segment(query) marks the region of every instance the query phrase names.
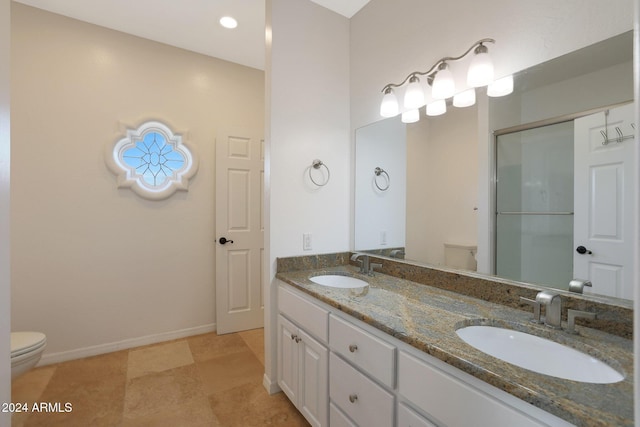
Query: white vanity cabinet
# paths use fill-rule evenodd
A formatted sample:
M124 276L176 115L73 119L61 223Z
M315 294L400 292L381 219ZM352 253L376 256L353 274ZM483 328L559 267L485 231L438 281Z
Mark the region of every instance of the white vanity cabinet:
M282 283L278 289L280 314L278 324L278 384L313 426L350 427L445 427L468 426L507 427L566 427L572 424L529 404L346 314Z
M324 338L326 343L328 312L314 305L308 307L309 302L292 293L287 289L279 288L279 300L284 303L280 308L281 313L278 317L278 370L277 377L279 386L313 427L328 427L328 349L323 343L316 339L301 325L309 322L309 317L300 315L310 313L315 322L310 328L320 335L320 339ZM293 303L296 308L292 310L286 310ZM291 315L291 319L285 316ZM311 311L304 311L305 308Z

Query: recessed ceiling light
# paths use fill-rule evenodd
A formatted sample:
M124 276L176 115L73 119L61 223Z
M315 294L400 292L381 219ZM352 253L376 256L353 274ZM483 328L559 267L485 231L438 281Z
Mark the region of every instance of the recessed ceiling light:
M231 29L236 28L238 24L237 20L231 17L227 16L223 17L219 20L219 21L222 26L226 28Z

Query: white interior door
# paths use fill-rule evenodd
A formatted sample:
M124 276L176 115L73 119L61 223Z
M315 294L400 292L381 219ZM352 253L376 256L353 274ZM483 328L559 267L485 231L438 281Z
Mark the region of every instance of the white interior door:
M593 288L584 288L588 292L629 299L633 299L634 270L633 265L639 255L634 252L633 229L637 214L634 201L638 187L633 178L636 143L634 138L623 139L620 135L635 135L634 103L575 120L574 148L575 152L574 209L574 277L591 280ZM605 132L611 142L603 144Z
M260 135L250 130L219 133L216 143L216 314L217 333L221 334L262 327L264 320L264 308L262 290L262 269L264 246L263 202L264 174L264 141Z

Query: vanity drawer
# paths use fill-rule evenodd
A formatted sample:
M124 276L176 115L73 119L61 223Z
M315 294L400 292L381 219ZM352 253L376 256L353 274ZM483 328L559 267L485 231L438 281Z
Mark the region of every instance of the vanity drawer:
M504 427L538 427L546 425L538 422L530 417L471 386L408 354L400 352L399 358L398 389L400 394L438 421L448 426L465 426L478 425L479 420L483 426ZM464 411L460 409L463 402Z
M352 423L348 418L338 407L331 403L330 406L330 420L329 425L332 427L359 427Z
M398 422L397 427L438 427L432 423L403 404L400 404L398 410Z
M332 402L341 409L359 426L369 426L390 427L394 425L394 396L388 392L351 366L334 353L330 352L330 397Z
M329 323L329 343L332 350L341 355L352 363L368 373L383 384L393 389L395 384L396 347L380 339L349 322L330 314Z
M307 300L281 285L278 289L278 299L279 311L292 320L309 333L325 343L328 341L328 320L329 312L321 308L315 304Z

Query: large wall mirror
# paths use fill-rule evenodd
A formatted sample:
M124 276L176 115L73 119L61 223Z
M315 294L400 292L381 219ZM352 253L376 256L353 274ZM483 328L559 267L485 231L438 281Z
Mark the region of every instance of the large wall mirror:
M489 98L479 93L478 103L472 107L450 108L446 114L436 117L422 117L418 123L404 124L396 117L380 121L356 130L355 203L355 249L434 266L474 271L527 283L567 290L573 278L589 279L594 285L583 292L625 299L633 298L632 284L626 283L637 257L625 247L616 247L613 243L630 239L637 213L631 211L638 190L629 178L638 167L634 160L636 124L633 120L633 34L628 32L519 72L514 77L514 93L502 98ZM480 162L479 140L490 139L490 169L495 177L490 196L479 199ZM487 208L493 217L490 243L479 239L478 212ZM476 262L478 252L490 251L486 266ZM604 160L594 159L593 154L604 153Z

